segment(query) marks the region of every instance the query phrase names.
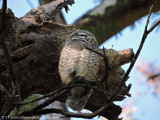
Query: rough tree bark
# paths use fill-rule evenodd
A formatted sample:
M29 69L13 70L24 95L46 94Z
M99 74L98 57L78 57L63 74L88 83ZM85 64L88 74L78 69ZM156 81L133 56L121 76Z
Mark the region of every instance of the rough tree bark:
M150 7L152 4L154 5L153 12L157 12L160 10L159 3L160 5L160 1L158 0L114 0L112 1L102 0L101 4L93 9L77 20L74 24L75 24L82 29L85 29L91 31L95 35L98 40L99 44L101 44L113 36L117 34L122 30L128 26L133 25L135 21L139 20L139 19L148 14L148 11Z
M84 29L91 31L95 35L98 40L99 44L101 44L113 36L116 35L122 30L128 26L132 25L138 20L144 16L148 14L148 10L152 4L154 5L153 12L157 12L160 10L159 3L160 5L160 1L158 0L110 0L98 0L101 1L100 5L96 6L95 8L86 13L77 20L74 24L78 26L79 28ZM42 4L45 4L50 2L53 0L40 0L38 1ZM62 19L59 21L64 21L63 16Z
M66 22L63 15L61 11L59 11L56 15L52 21L63 24L66 24ZM39 0L40 5L44 5L49 3L53 0Z
M58 89L62 86L58 72L58 64L60 52L63 46L65 40L68 35L78 28L74 25L65 25L54 23L50 21L56 14L60 9L75 2L72 0L60 0L58 1L53 1L52 3L33 9L29 12L22 18L16 18L10 9L7 9L6 14L4 21L5 27L3 30L3 38L10 53L13 64L13 68L17 81L18 88L21 99L23 101L26 97L35 93L38 94L46 94L50 92ZM108 92L112 92L120 82L125 72L120 66L126 63L130 62L133 57L133 53L132 49L128 49L120 51L116 51L112 49L108 49L106 52L110 65L112 62L112 68L105 85L104 84L104 89ZM12 92L10 81L10 75L7 66L4 54L0 46L0 74L1 80L10 93ZM99 108L104 105L105 100L103 94L99 94L98 92L94 92L89 101L86 107L86 109L93 111ZM111 120L119 119L117 118L121 112L121 108L113 103L106 111L100 114L101 115ZM3 107L6 100L6 95L0 90L0 106L1 114L3 114ZM105 67L102 57L101 59L101 64L99 72L99 78L102 78L105 72ZM120 94L121 95L129 95L129 89L125 84ZM62 102L65 102L67 95L57 99ZM115 99L120 101L124 99L122 96ZM118 56L114 62L114 58L118 55ZM3 115L9 114L8 112Z

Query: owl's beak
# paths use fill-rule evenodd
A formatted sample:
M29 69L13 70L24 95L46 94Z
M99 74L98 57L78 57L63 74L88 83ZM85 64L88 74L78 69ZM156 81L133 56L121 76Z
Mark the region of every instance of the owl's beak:
M91 43L93 38L89 36L87 38L88 43L90 44Z

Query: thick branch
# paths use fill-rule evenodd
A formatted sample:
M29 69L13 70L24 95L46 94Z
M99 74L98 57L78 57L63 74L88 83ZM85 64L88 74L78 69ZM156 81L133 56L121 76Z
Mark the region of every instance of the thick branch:
M74 0L55 0L51 2L51 3L43 5L39 7L33 9L29 12L23 17L22 16L22 20L26 22L31 25L35 25L38 26L44 22L45 21L52 20L59 11L63 8L68 5L70 5L74 4Z
M153 3L154 7L153 10L154 12L158 12L160 10L159 3L160 5L160 1L158 0L129 0L125 1L117 0L116 4L113 4L110 6L109 7L107 3L105 8L104 6L105 4L106 0L103 0L101 5L97 7L90 11L75 22L81 29L85 29L91 31L95 35L98 40L99 44L101 44L105 41L118 33L126 27L130 25L133 25L135 21L139 20L139 19L148 14L148 9ZM98 8L103 8L104 7L104 9L100 9ZM114 2L116 0L112 1ZM103 14L100 13L104 12L103 13Z
M16 80L13 70L13 66L11 58L7 47L5 43L5 41L3 37L4 33L3 28L4 30L4 24L5 20L4 22L5 19L4 19L6 15L5 15L7 7L7 0L3 0L2 9L1 19L0 24L0 43L2 47L4 53L7 60L8 67L11 75L12 87L15 87L16 81Z

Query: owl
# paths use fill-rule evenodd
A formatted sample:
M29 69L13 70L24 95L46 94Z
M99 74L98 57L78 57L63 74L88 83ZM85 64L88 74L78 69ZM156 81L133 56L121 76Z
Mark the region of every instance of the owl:
M89 79L94 80L95 80L98 72L99 66L99 57L96 53L84 48L88 47L92 49L96 49L98 48L98 44L93 34L85 30L82 30L78 29L71 33L66 40L63 48L60 55L59 66L59 72L61 79L61 81L65 84L69 83L71 81L76 77L78 76L82 76ZM81 87L75 87L71 89L70 94L66 102L67 105L71 108L76 111L81 111L85 106L92 92L92 89Z

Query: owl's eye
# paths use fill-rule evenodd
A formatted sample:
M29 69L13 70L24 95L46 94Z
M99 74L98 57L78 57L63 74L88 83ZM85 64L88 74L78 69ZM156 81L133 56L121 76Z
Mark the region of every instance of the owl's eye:
M84 34L80 34L79 37L83 39L85 39L87 36Z

